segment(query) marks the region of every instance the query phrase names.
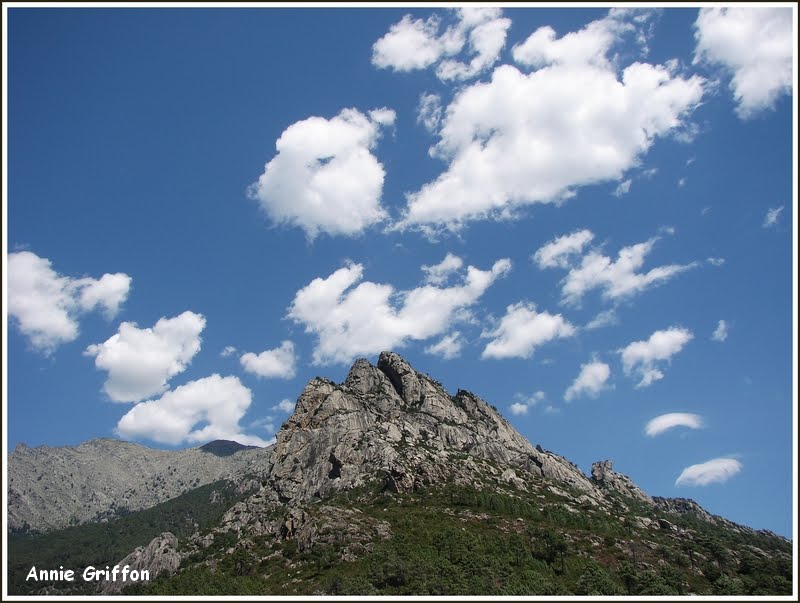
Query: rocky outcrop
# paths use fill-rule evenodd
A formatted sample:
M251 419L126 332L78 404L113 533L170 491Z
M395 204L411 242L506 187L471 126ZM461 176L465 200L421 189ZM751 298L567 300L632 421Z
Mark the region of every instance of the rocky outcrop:
M605 491L619 494L625 497L634 499L645 503L652 506L654 503L653 499L645 493L627 476L613 471L612 461L608 460L594 462L591 469L591 478L594 484Z
M472 393L461 389L452 397L438 382L415 370L400 356L391 352L382 352L375 367L365 359L356 360L342 385L320 377L310 381L298 399L295 411L278 434L266 487L261 495L281 503L301 503L323 498L335 491L351 489L372 480L381 480L386 489L405 492L427 485L443 484L451 481L481 487L486 478L500 480L507 469L514 469L517 484L524 488L525 481L548 478L592 496L596 494L594 486L576 466L559 456L533 447L498 412Z
M114 517L121 513L148 508L195 488L217 480L252 473L262 474L268 465L270 449L247 449L225 456L209 453L197 448L177 451L158 450L114 439L95 439L75 447L36 447L18 446L8 457L8 525L11 530L31 529L38 531L61 528L71 525Z
M177 550L178 541L175 535L169 532L165 532L155 538L146 547L139 547L116 564L120 568L128 566L131 571L135 570L140 573L144 570L149 573L149 579L153 580L160 574L165 572L171 574L177 570L181 561L181 557ZM101 583L100 590L102 594L118 594L126 586L134 582L126 582L119 576L116 580L108 580Z

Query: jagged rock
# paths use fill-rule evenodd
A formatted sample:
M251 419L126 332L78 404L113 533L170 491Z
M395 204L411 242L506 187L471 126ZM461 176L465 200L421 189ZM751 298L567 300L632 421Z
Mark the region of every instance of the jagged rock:
M651 505L655 504L652 498L639 489L628 476L613 471L612 464L610 460L594 462L591 469L592 481L600 487L606 490L619 493L626 497L636 499Z
M155 538L145 547L138 547L131 553L116 564L121 568L129 566L131 570L140 571L145 570L149 572L149 579L153 580L160 574L165 572L172 575L180 565L181 557L177 550L178 541L175 535L169 532L165 532ZM115 581L108 580L101 583L100 590L102 594L118 594L127 584L119 578Z
M295 411L277 435L272 465L263 494L272 500L283 503L300 503L322 498L335 491L353 488L375 479L382 480L387 489L402 492L450 481L479 487L482 480L488 476L508 482L502 475L504 469L513 468L517 480L510 480L524 490L526 480L547 478L562 482L591 496L597 496L596 489L579 469L558 455L534 448L495 410L474 394L461 389L453 397L436 381L416 371L400 356L391 352L382 352L376 367L365 359L357 359L342 385L320 378L310 380L298 399Z

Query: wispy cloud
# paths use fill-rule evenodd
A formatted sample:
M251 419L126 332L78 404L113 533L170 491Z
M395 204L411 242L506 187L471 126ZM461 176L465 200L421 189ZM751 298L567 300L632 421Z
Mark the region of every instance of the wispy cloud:
M727 324L725 320L719 320L718 324L711 337L712 341L722 342L726 340L728 336L728 328Z
M693 429L699 429L703 426L702 419L699 415L690 413L666 413L650 420L645 427L645 432L648 436L653 437L661 434L670 429L681 426Z
M780 215L784 208L782 204L781 206L775 208L771 208L768 210L762 223L762 228L768 228L777 225Z

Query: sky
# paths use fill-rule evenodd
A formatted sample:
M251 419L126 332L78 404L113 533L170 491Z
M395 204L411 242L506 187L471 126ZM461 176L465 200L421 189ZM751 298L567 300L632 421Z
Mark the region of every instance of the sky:
M72 446L96 437L112 437L164 448L184 448L219 438L269 445L309 379L320 374L340 383L354 360L392 349L453 392L467 388L495 406L528 439L577 463L587 474L593 462L606 459L651 495L693 498L714 514L788 536L793 534L793 429L796 414L794 276L796 191L795 177L796 7L744 8L418 8L28 8L3 5L8 12L4 288L7 451L19 445Z

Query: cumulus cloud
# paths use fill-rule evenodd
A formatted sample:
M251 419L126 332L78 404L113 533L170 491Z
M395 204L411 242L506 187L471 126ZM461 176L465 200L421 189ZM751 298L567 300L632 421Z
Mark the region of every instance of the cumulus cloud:
M784 208L784 206L774 208L770 208L767 212L763 221L762 226L763 228L767 228L777 225L780 215Z
M425 352L432 355L437 355L446 360L450 360L459 356L464 343L460 332L456 331L443 337L440 341L425 348Z
M482 358L529 358L536 348L554 339L572 336L577 329L559 314L553 315L547 312L538 312L534 304L520 302L508 306L505 314L495 329L484 331L481 336L492 339L486 346L482 353Z
M510 20L502 17L501 9L493 7L464 7L456 10L457 21L440 33L441 19L436 13L426 20L414 19L407 14L397 23L393 24L388 32L373 45L372 64L380 68L390 68L397 72L407 72L426 68L438 63L437 76L443 81L468 79L477 75L492 66L497 60L506 40L506 33L511 24ZM469 61L460 61L453 57L461 53L466 46Z
M638 272L659 238L654 237L645 242L621 248L615 261L598 250L590 251L582 257L579 264L571 260L584 244L559 255L555 255L555 261L545 261L566 237L561 237L538 250L534 256L539 259L539 267L558 266L564 268L570 267L569 272L562 282L561 292L563 303L576 305L580 303L584 295L594 289L599 289L606 300L616 300L626 298L663 283L682 272L697 266L696 262L685 264L670 264L653 268L645 272ZM591 232L581 231L568 236L573 238L582 233L581 241L591 239Z
M532 395L528 396L519 393L515 395L516 401L509 406L511 413L515 415L522 415L527 414L528 410L536 405L545 399L545 393L542 391L535 391Z
M668 329L656 331L645 341L635 341L619 351L623 362L624 371L626 375L637 374L640 378L637 388L647 387L656 381L665 377L659 366L664 363L668 363L674 355L681 351L686 344L693 338L692 332L684 328L674 327Z
M570 234L561 236L556 238L544 245L535 252L533 259L540 268L556 268L554 267L567 268L570 264L570 260L575 256L580 254L585 246L594 238L594 234L587 229L583 229Z
M240 358L241 365L245 371L263 378L273 378L292 379L296 373L296 356L293 342L285 339L278 348L264 351L257 355L250 352L243 354Z
M795 36L793 30L791 7L709 7L701 9L695 24L696 47L694 61L720 65L733 76L730 85L737 106L736 111L740 118L747 119L761 111L773 107L779 97L792 92L792 65Z
M587 396L592 398L597 397L602 390L606 388L606 384L610 376L610 369L609 365L600 361L595 360L582 366L579 375L566 391L564 397L565 401L570 401L578 397Z
M88 346L83 354L95 357L96 368L109 372L103 390L114 402L136 402L165 390L169 379L185 370L202 345L200 335L207 323L202 315L187 311L173 318L160 318L152 328L139 329L133 322L121 322L117 333L103 343Z
M676 485L704 486L714 483L724 483L741 471L742 465L738 460L731 458L716 458L703 463L692 465L684 469L675 482Z
M224 357L228 357L236 353L238 349L234 346L229 346L231 345L227 346L220 352L220 356Z
M218 439L233 440L245 445L266 446L267 442L258 437L241 433L239 422L251 404L251 392L234 376L223 377L214 374L208 377L193 381L163 394L160 398L139 403L127 412L118 422L116 430L120 437L134 439L147 439L165 444L175 445L186 442L203 442ZM199 423L205 425L196 429Z
M386 349L400 348L408 340L424 340L447 332L454 323L464 318L463 311L476 302L496 279L506 274L512 266L509 259L500 259L488 270L481 270L469 265L460 283L444 288L426 283L412 290L396 292L392 285L363 281L363 268L362 264L352 264L336 271L326 278L317 278L297 292L289 309L288 317L305 327L305 331L318 336L313 355L314 364L345 363L357 356L374 354Z
M714 341L722 342L726 340L728 335L728 329L727 324L725 320L719 320L718 324L710 339Z
M560 49L555 58L549 50L558 42L539 32L545 39L534 52L515 51L518 59L530 72L511 65L497 66L490 81L468 85L459 91L447 109L432 154L449 162L445 172L407 196L407 206L396 228L418 228L430 234L442 229L458 230L469 220L513 217L520 207L531 204L560 202L574 195L577 187L622 179L626 171L638 165L657 138L678 133L687 127L687 119L703 98L703 77L680 77L671 66L635 62L619 70L606 57L611 43L625 27L605 27L609 33L593 40L591 48L572 53Z
M311 117L293 124L286 129L276 143L277 155L266 164L264 173L249 189L249 196L257 201L275 224L287 224L302 228L311 240L321 233L336 235L353 236L386 218L386 213L380 203L385 173L383 166L371 152L375 147L383 129L394 124L395 112L386 108L374 110L365 115L355 109L345 109L330 120L320 117Z
M617 198L621 197L625 195L630 191L632 180L629 178L619 183L613 193Z
M701 417L697 414L685 413L668 413L656 417L650 420L646 425L645 432L648 436L653 437L661 434L670 429L677 427L686 427L692 429L699 429L703 426Z
M124 273L105 274L99 279L87 277L75 278L61 275L54 270L49 259L42 258L29 250L8 254L8 316L13 318L19 329L28 339L32 347L42 353L49 355L61 344L75 340L79 333L78 317L83 313L100 308L107 318L113 318L129 295L132 278Z

